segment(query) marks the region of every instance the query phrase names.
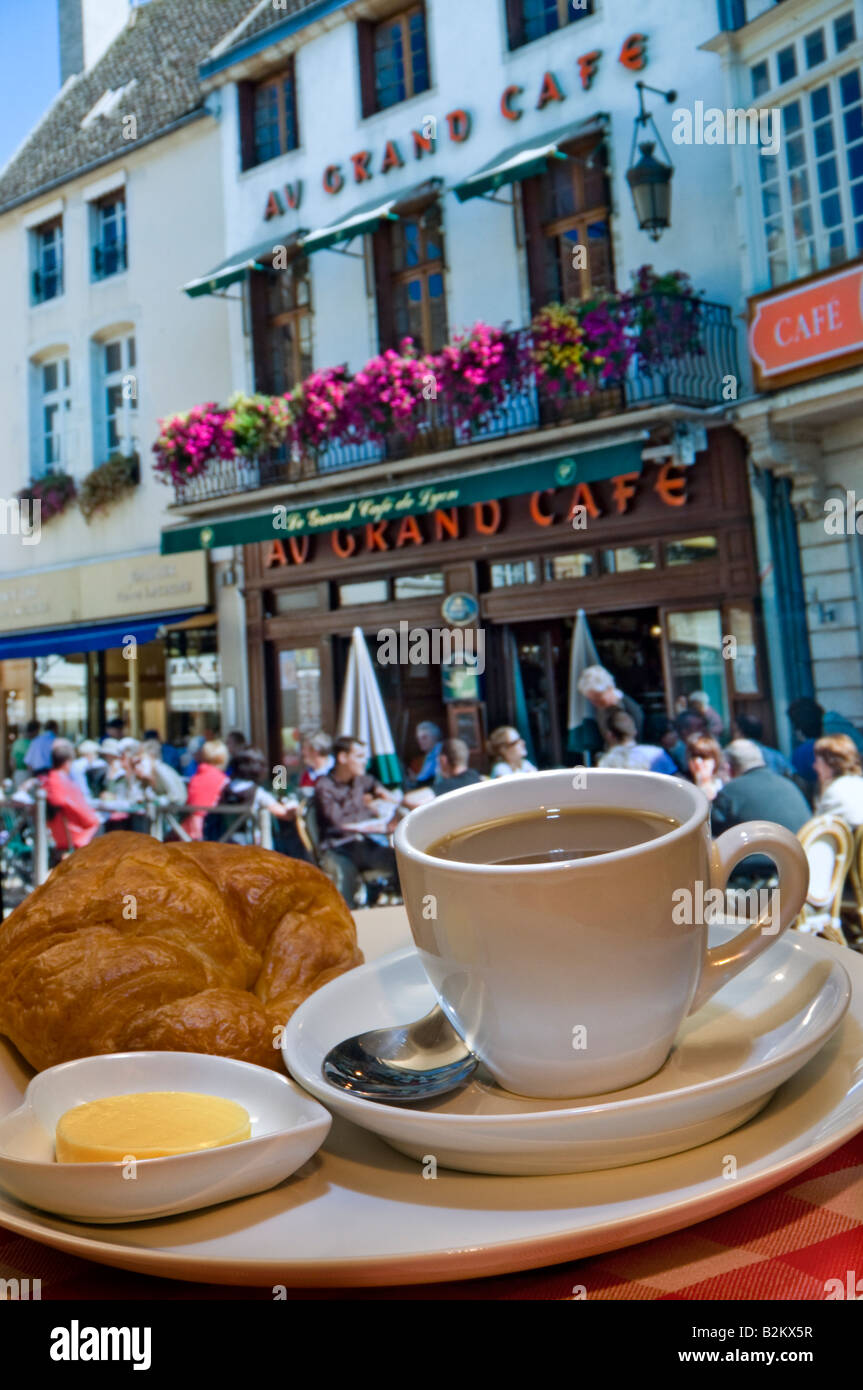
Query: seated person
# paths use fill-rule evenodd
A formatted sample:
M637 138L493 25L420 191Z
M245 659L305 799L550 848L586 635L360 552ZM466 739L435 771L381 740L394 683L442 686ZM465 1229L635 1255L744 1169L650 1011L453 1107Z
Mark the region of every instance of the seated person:
M469 747L462 739L453 738L442 741L440 748L439 761L440 771L433 784L434 795L438 796L462 787L482 782L481 774L469 768Z
M322 730L303 740L301 753L304 768L299 785L302 794L310 796L318 779L332 770L334 763L332 752L332 738Z
M794 776L794 769L789 761L780 750L763 743L763 725L761 720L754 716L743 713L739 713L732 722L732 736L736 739L747 739L755 743L761 750L764 756L765 764L770 770L788 777Z
M688 773L688 764L686 743L680 734L675 723L668 719L664 719L661 724L658 735L660 745L674 763L679 774L685 777Z
M423 756L423 760L413 779L413 785L417 787L431 786L435 778L439 773L439 760L441 745L441 729L431 721L422 721L417 725L415 733L416 742Z
M713 801L711 813L711 830L714 838L733 826L750 821L764 820L778 823L795 835L810 817L810 809L803 794L792 780L767 768L763 754L758 746L750 740L739 739L731 742L725 749L725 758L732 778L720 790ZM773 863L764 856L751 855L735 867L731 877L770 877L774 871Z
M660 746L637 742L637 727L635 721L624 708L612 708L606 722L606 735L610 750L598 757L599 768L619 768L644 771L651 771L673 775L678 775L679 770L670 755Z
M690 734L686 742L689 777L703 792L709 801L714 801L728 779L728 773L723 752L716 740L704 733Z
M224 770L229 757L227 746L220 740L207 740L199 751L199 760L188 784L188 806L208 808L218 803L220 795L229 780ZM182 824L184 830L195 840L203 840L204 813L200 812L187 818Z
M136 779L160 801L182 806L187 800L187 787L181 775L163 760L161 744L156 740L148 740L142 743L139 749L129 748L129 755Z
M101 825L100 817L90 805L84 794L71 778L70 771L75 755L74 745L67 740L58 738L53 741L51 749L52 769L40 778L47 800L48 824L57 849L63 851L84 846L95 836Z
M394 823L394 816L387 821L369 816L369 800L396 804L396 797L366 771L368 755L365 743L345 734L333 742L334 765L331 772L320 777L314 786L314 802L317 814L321 851L334 851L341 860L349 862L343 892L348 902L352 902L360 870L378 869L389 878L397 879L395 855L391 845L380 843L375 837L389 833Z
M525 741L516 728L509 726L500 726L493 731L487 741L487 750L492 760L490 776L494 778L524 773L531 773L537 770L527 756L527 749Z
M840 734L820 738L815 742L814 767L818 779L819 793L815 805L815 815L830 814L840 817L852 830L863 824L863 769L860 755L853 740L847 735Z
M260 843L257 815L263 808L279 820L296 817L297 801L291 798L280 801L261 785L268 770L267 761L261 750L247 746L236 754L234 760L234 774L223 786L216 805L234 809L238 814L244 809L249 813L246 818L238 823L229 815L208 812L204 818L203 838L208 841L220 841L224 836L225 842L248 845Z
M78 744L78 755L73 761L70 768L70 777L81 792L88 804L92 803L94 797L93 784L100 770L105 768L105 763L99 756L99 744L94 740L85 739Z

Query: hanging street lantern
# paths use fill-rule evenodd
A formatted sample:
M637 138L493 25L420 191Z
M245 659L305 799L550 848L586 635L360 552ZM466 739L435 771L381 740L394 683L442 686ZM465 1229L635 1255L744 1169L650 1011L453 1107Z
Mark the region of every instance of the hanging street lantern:
M644 90L653 92L670 103L678 98L675 90L661 91L638 80L640 110L635 120L630 162L626 175L632 194L639 229L647 232L653 241L657 241L664 230L670 226L671 196L671 181L674 170L667 151L652 116L644 107ZM665 162L653 155L658 143L665 158ZM652 127L656 140L643 139L648 132L646 127ZM641 157L633 164L637 145Z

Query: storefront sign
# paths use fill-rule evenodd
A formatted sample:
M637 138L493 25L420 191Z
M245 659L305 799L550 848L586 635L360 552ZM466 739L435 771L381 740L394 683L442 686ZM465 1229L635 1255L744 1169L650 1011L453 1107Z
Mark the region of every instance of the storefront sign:
M332 528L326 540L307 534L269 541L264 547L264 569L303 565L325 557L348 561L381 552L397 552L430 544L493 536L506 533L509 515L504 501L496 498L460 505L456 487L451 498L457 505L437 505L421 513L401 514L397 504L365 523L357 500L329 514L331 520L338 515L345 518L345 525ZM686 505L688 471L668 463L643 478L639 469L592 481L580 481L568 486L559 476L557 484L510 498L529 529L568 528L576 538L586 530L587 523L603 516L619 517L635 509L641 496L651 492L662 506L677 508ZM434 493L445 502L448 493L442 488ZM469 597L451 594L450 599ZM448 623L456 620L444 613Z
M469 592L455 592L447 595L441 605L441 616L447 624L457 627L466 627L476 622L479 616L479 604L477 598Z
M0 581L0 632L8 632L168 611L204 607L208 603L206 558L202 553L191 553L170 557L155 555L103 562Z
M326 166L320 177L325 192L335 195L343 189L347 181L357 184L366 183L376 175L404 167L408 158L419 160L436 152L439 135L454 143L463 144L471 134L472 120L468 110L458 107L446 113L440 122L433 116L425 116L417 129L406 130L403 137L387 139L377 150L362 149ZM522 85L512 84L505 88L499 99L499 112L507 121L516 122L531 108L556 111L567 98L566 87L553 71L545 71L535 92L528 92ZM268 193L263 217L267 221L301 205L303 190L302 180L296 180ZM647 35L633 32L625 38L617 55L617 62L630 71L640 71L647 67ZM590 91L604 56L599 49L578 56L575 61L581 91Z
M338 498L326 503L298 507L276 504L269 511L215 521L208 525L180 526L162 532L162 555L224 545L243 545L277 538L285 550L302 557L306 537L319 532L350 530L356 528L373 528L399 517L406 521L405 541L412 532L416 517L471 504L491 504L491 510L476 512L478 529L493 525L493 506L499 499L540 489L590 483L618 475L635 479L642 472L641 441L633 440L590 449L565 457L501 466L355 497ZM344 555L350 554L351 541L345 541ZM377 549L390 547L372 540Z
M837 273L818 276L778 293L773 292L750 299L750 347L758 389L776 389L791 382L842 369L863 360L863 264L858 263Z

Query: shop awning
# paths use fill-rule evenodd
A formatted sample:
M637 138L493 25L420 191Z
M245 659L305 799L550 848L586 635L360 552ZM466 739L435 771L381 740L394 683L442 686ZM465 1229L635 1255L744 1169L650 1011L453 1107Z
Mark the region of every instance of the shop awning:
M80 624L75 626L17 633L0 636L0 659L22 658L73 653L82 653L119 648L133 636L140 645L153 641L161 627L194 616L189 612L128 618L105 624Z
M441 179L432 179L397 193L386 196L381 195L357 207L337 220L303 236L301 244L302 254L308 255L351 240L356 236L374 232L383 220L396 221L400 214L400 209L409 207L424 197L433 197L442 186Z
M200 613L180 620L171 619L163 624L158 635L165 635L170 632L187 631L205 629L217 626L217 613Z
M284 503L263 512L181 526L163 531L161 541L162 555L229 545L242 545L340 529L349 529L395 517L428 514L439 508L452 508L552 488L560 488L609 478L622 474L641 474L643 440L630 438L604 447L600 446L576 454L497 467L451 477L438 478L361 495L342 497L301 505L292 505L288 488Z
M604 131L606 118L601 112L592 117L535 137L505 150L452 189L461 202L496 191L506 185L545 172L552 160L569 158L561 147L575 139L583 139L594 133L598 135Z
M297 252L303 232L294 232L283 238L274 235L266 241L257 244L228 258L203 277L188 282L183 288L188 297L196 297L220 292L232 284L244 279L249 272L254 270L263 271L269 269L276 246L285 246L289 254Z

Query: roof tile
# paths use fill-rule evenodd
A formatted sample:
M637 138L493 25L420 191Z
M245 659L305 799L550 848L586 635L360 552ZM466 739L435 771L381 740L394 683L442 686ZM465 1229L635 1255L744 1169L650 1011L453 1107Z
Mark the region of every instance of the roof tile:
M159 135L184 117L202 108L204 101L197 70L216 41L232 30L252 7L251 0L154 0L132 11L131 20L91 70L69 79L35 129L0 174L0 210L45 192L90 167L129 152L135 145ZM134 79L135 87L107 116L100 116L82 128L82 122L106 91L126 86ZM134 114L138 124L134 143L124 137L124 117Z

